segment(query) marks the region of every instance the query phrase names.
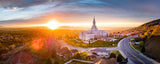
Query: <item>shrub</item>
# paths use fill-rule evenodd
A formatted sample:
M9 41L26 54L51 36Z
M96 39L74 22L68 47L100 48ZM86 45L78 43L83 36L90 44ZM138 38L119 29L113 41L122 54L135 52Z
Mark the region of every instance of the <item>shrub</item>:
M123 56L120 54L118 54L117 58L117 62L121 62L123 60Z
M78 52L74 54L73 58L78 59L86 59L87 53L88 52L84 52L78 53Z
M111 53L109 58L116 58L116 54L112 53Z

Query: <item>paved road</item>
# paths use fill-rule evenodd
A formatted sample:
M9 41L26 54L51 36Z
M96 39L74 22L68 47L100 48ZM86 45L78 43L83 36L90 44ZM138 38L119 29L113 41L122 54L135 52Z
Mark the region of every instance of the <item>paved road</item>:
M129 59L130 61L131 59L131 63L129 64L157 64L157 62L147 57L142 54L139 54L134 51L129 45L129 39L133 37L127 37L129 38L125 38L120 41L118 45L119 50L124 57Z

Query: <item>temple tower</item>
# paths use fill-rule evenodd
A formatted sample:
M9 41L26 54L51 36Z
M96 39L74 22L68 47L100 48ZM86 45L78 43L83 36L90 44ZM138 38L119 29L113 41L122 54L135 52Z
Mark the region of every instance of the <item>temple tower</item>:
M91 31L95 31L98 30L96 26L95 15L93 19L93 24L91 30Z

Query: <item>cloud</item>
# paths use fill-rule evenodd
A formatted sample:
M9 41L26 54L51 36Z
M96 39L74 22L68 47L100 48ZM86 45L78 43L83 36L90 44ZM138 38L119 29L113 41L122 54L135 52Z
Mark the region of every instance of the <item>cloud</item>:
M72 9L79 8L79 11L84 11L80 9L83 9L81 8L87 9L85 10L92 9L94 12L94 10L98 10L102 12L103 13L105 13L101 11L105 11L110 13L113 12L118 12L127 14L135 16L137 15L140 16L138 15L143 16L141 15L146 16L158 16L160 15L159 10L160 12L160 3L159 3L160 1L158 0L151 0L153 1L146 0L148 1L144 0L124 0L120 1L116 0L71 0L67 1L69 0L65 1L67 0L63 1L59 0L58 3L59 1L59 5L64 6L65 9L66 7L72 10Z
M114 0L101 0L99 1L111 4L105 7L115 8L114 9L116 8L125 10L127 13L133 13L131 14L135 13L133 14L149 15L151 16L152 15L156 15L156 16L160 15L159 10L160 12L160 2L159 4L160 1L158 0L124 0L120 1Z
M12 7L14 8L10 8L3 10L5 12L18 10L22 9L24 8Z
M49 2L49 0L0 0L0 7L7 8L18 7L23 8L32 6L37 5L43 4Z
M125 12L129 14L137 15L141 14L142 15L159 15L160 7L159 8L160 4L157 2L160 2L159 0L148 1L144 0L124 0L120 1L114 0L1 0L0 2L0 6L2 7L10 10L11 8L13 11L14 7L21 8L23 8L39 5L45 4L50 2L50 5L56 5L49 9L51 9L57 7L57 8L60 7L65 8L67 12L68 11L76 8L80 8L80 12L82 8L91 9L94 11L94 9L96 10L100 10L103 14L102 10L103 12L103 10L110 13L111 12L123 12L121 13Z
M21 27L29 25L38 24L38 23L41 24L46 22L46 21L39 19L36 18L32 19L22 19L10 20L0 21L0 26L7 27L13 27L20 26Z
M112 20L108 18L110 18L115 19L113 18L124 19L124 21L133 21L134 18L137 22L142 20L143 21L147 18L154 17L152 18L156 18L159 17L160 13L160 7L159 0L151 0L153 1L145 0L120 0L122 1L114 0L0 0L0 7L4 8L5 10L2 11L14 11L12 12L7 12L1 13L0 11L1 15L0 16L5 16L0 18L1 19L0 21L2 21L4 19L10 21L3 21L5 22L13 24L27 24L44 23L50 19L56 19L62 22L75 22L80 21L84 22L89 21L91 21L85 18L87 17L95 16L100 17L101 17L101 19L108 21L113 21L118 22L118 20ZM76 18L77 20L77 21L75 20ZM23 19L26 18L28 19ZM128 19L130 20L125 20ZM11 23L14 22L16 23ZM28 18L29 16L29 20Z

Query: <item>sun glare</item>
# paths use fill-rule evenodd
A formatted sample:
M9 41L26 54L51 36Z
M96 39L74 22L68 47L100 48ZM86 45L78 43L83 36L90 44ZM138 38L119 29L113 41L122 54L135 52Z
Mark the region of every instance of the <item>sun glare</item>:
M52 29L57 29L59 27L59 23L57 21L53 20L51 21L50 21L45 25L49 28Z

